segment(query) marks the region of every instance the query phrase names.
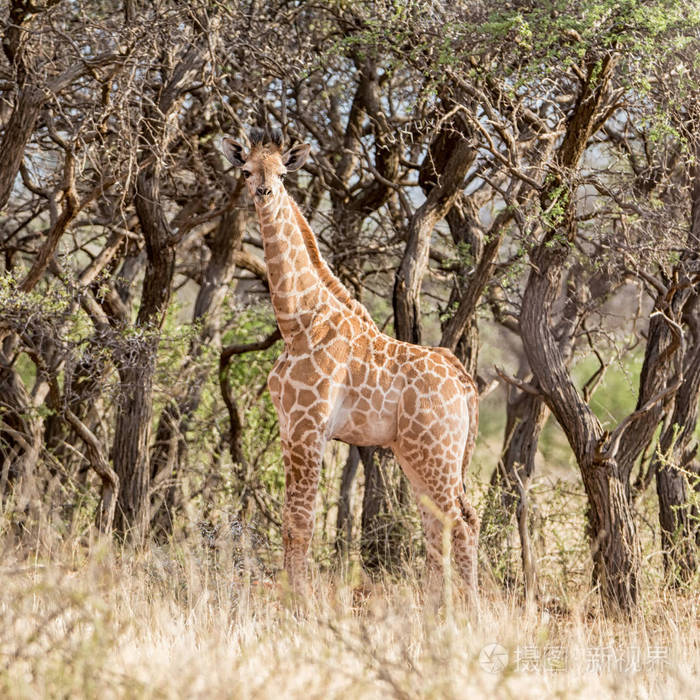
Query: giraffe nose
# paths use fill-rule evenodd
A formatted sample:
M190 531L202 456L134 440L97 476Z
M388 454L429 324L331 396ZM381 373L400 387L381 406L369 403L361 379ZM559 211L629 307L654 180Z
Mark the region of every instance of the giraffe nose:
M264 185L257 187L256 192L257 195L261 196L265 196L271 194L271 191L269 187L265 185Z

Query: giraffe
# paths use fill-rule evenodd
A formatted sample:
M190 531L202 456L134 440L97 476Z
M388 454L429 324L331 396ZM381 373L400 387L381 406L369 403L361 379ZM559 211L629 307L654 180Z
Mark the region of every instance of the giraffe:
M253 129L249 149L227 136L222 140L222 151L233 166L241 168L259 220L272 304L285 347L268 376L268 387L278 415L285 472L285 501L283 511L284 566L294 591L308 591L308 558L323 451L328 440L337 439L352 444L390 446L409 481L420 510L426 541L428 572L441 572L443 520L451 524L453 558L470 597L476 598L478 517L465 496L464 478L475 444L478 416L478 393L474 382L457 358L448 349L419 346L397 340L379 331L366 308L355 300L322 259L314 234L293 198L284 188L283 175L303 166L311 147L303 143L284 151L280 133Z

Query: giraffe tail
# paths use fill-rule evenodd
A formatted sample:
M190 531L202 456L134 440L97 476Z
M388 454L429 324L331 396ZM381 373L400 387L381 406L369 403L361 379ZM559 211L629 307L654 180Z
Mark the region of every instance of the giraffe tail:
M469 378L467 385L467 397L469 424L462 464L462 475L463 485L466 484L466 475L475 447L478 428L479 416L479 397L478 390L475 383Z

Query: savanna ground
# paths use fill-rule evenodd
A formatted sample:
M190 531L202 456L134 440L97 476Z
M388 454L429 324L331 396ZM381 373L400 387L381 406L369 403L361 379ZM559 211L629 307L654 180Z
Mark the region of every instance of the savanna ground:
M636 511L645 559L642 604L631 620L603 615L596 590L591 591L591 556L585 532L585 495L561 434L551 421L541 441L540 474L530 489L542 601L527 608L519 578L517 535L512 526L506 552L481 554L481 610L477 617L456 594L452 604L437 605L422 580L422 550L417 519L408 523L413 543L401 574L368 580L354 551L344 567L331 547L335 488L324 488L314 541L315 597L300 615L280 573L279 541L231 524L226 499L208 512L212 527L194 526L162 545L151 544L140 550L95 538L89 501L66 523L48 508L35 507L35 520L19 523L9 504L2 517L2 569L0 649L0 696L11 698L62 697L207 698L244 697L592 697L693 697L700 668L700 607L695 580L685 589L674 589L664 583L653 488L643 494ZM501 393L495 391L483 404L481 435L469 486L482 514L490 470L499 448ZM633 360L608 376L596 399L602 410L623 411L636 364ZM344 449L336 444L326 456L326 486L338 479ZM511 591L499 584L499 563L516 571ZM251 412L252 429L260 437L260 425ZM71 485L56 485L64 494Z

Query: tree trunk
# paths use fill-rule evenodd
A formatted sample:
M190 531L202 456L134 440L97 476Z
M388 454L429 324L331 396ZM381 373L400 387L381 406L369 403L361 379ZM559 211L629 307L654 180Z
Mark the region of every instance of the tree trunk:
M119 370L120 380L115 431L112 453L114 468L120 484L114 523L116 531L137 543L142 542L148 532L150 483L150 470L148 452L150 442L152 410L152 390L157 340L147 339L141 346L133 348L133 354L121 353Z
M371 573L378 573L382 570L398 571L407 549L406 536L398 511L399 500L394 493L397 489L392 477L400 477L393 455L390 450L381 448L360 448L360 455L363 464L365 480L361 524L362 530L360 549L364 569Z
M43 422L34 409L31 399L18 372L7 362L4 353L0 352L0 503L4 501L9 494L10 486L13 492L18 511L23 510L32 495L36 496L35 471L41 450L43 434Z
M4 209L8 201L23 158L25 148L32 135L37 119L46 99L42 90L34 85L26 85L20 91L16 104L4 133L0 149L0 162L2 166L0 170L0 210Z
M135 334L123 339L123 347L117 356L120 378L119 415L116 424L113 451L114 468L119 478L120 490L117 502L116 527L123 532L129 532L137 543L145 538L150 520L151 472L148 452L151 432L153 378L155 373L159 334L169 305L175 262L175 242L160 196L160 177L163 158L173 134L169 127L169 118L187 83L201 66L201 55L207 29L206 18L194 17L198 35L169 74L169 82L151 86L158 102L146 108L140 138L140 171L136 180L135 207L145 243L147 261Z
M170 230L163 211L159 193L159 169L151 162L144 166L137 179L136 190L136 209L145 240L148 262L145 273L135 332L125 331L126 336L119 340L120 347L116 353L120 380L117 416L112 456L120 486L115 517L115 530L141 543L148 532L150 491L150 475L149 452L152 412L152 393L160 329L164 320L170 297L175 257Z
M671 418L660 438L659 453L656 462L656 481L665 569L673 582L682 584L691 580L698 568L698 547L700 543L700 518L697 510L689 502L689 491L693 489L700 493L700 472L695 461L698 446L694 438L700 395L700 275L698 249L700 237L700 147L696 142L695 164L692 170L691 211L687 246L678 265L677 274L682 280L678 285L686 295L680 320L685 330L685 340L680 368L682 382L676 394Z
M637 604L640 552L629 500L629 473L621 469L615 458L617 447L608 450L606 433L595 415L579 394L570 377L550 327L551 307L560 284L561 272L569 250L567 242L548 234L532 255L533 266L524 296L520 322L524 346L532 370L542 390L545 400L565 432L580 468L589 503L588 518L595 574L602 587L603 601L612 606L628 612Z
M501 242L507 225L512 217L511 209L507 208L498 214L490 230L491 234L485 244L471 232L467 233L464 229L469 228L465 218L452 209L447 217L455 243L469 242L474 262L474 273L470 275L468 283L459 292L458 304L455 311L443 326L440 345L456 352L464 337L470 333L469 329L476 326L476 309L485 288L492 276ZM466 368L471 374L476 368L476 351L472 345L470 356L464 358L474 366Z
M619 442L608 444L608 435L574 386L555 338L552 326L552 306L558 295L564 267L576 231L571 188L560 176L553 176L541 196L542 212L562 212L551 219L541 218L546 233L530 255L532 266L523 298L520 324L524 348L531 368L542 391L544 399L564 430L577 460L589 502L588 521L596 581L600 583L604 602L608 608L629 612L636 606L638 600L641 554L629 499L629 473L622 469L616 460ZM556 156L564 174L576 169L593 130L596 115L602 106L615 59L611 53L600 62L594 55L589 58L587 79L567 124L567 131Z
M360 449L356 446L350 445L347 458L342 472L337 514L335 547L337 552L343 556L347 554L352 541L352 495L354 480L358 470L360 459Z
M437 222L445 216L459 194L466 174L474 159L476 154L467 140L460 136L451 153L443 172L435 174L438 184L433 184L429 190L426 200L415 212L410 222L406 247L403 257L395 276L393 299L395 333L398 339L421 344L420 293L424 276L428 265L431 235ZM435 155L432 148L425 160L432 162Z
M698 415L698 405L700 398L700 322L698 315L700 304L700 295L696 290L685 304L684 315L688 330L681 370L683 380L676 394L672 414L660 437L658 451L655 461L656 486L659 502L659 517L661 528L665 570L672 582L681 585L691 581L698 567L698 540L700 529L697 510L693 508L689 494L694 490L700 490L700 475L694 469L694 461L698 448L694 436Z

